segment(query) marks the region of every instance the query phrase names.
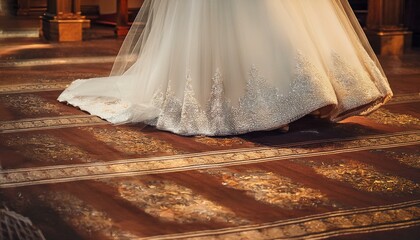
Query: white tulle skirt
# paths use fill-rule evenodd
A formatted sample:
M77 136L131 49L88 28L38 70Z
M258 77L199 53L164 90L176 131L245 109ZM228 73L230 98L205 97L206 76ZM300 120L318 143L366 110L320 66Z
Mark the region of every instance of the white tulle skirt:
M332 121L337 121L352 115L369 113L387 101L392 95L388 82L346 0L154 0L146 1L122 47L110 77L74 81L59 97L59 101L65 102L114 123L145 122L160 129L184 135L229 135L276 128L314 112Z

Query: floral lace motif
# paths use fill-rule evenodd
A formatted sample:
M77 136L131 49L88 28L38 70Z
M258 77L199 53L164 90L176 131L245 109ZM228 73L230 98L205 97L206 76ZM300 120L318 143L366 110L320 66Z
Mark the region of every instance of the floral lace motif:
M77 80L60 96L59 101L66 101L71 104L114 123L136 122L143 121L160 129L169 131L183 135L199 135L218 136L239 134L254 131L274 129L291 122L325 106L333 106L331 112L327 115L330 120L335 121L339 120L344 116L340 115L345 112L345 116L361 113L366 113L376 108L384 102L391 93L386 80L378 70L366 68L372 67L373 61L364 62L366 71L358 72L347 64L338 54L332 53L333 65L326 73L315 67L303 54L297 53L295 61L293 80L289 86L284 86L280 89L275 87L265 79L256 66L251 66L249 72L244 94L238 99L231 99L225 94L224 83L224 78L221 71L217 68L212 78L212 86L208 101L204 105L199 102L192 85L193 80L189 72L187 73L183 95L179 98L171 87L170 81L165 89L158 90L155 94L150 106L139 106L134 103L128 103L118 99L111 99L99 97L92 98L81 96L73 96L71 90L73 86L80 84ZM355 110L358 106L364 106L364 108ZM232 104L233 100L237 104Z
M344 59L336 53L332 53L332 57L333 65L329 71L328 75L333 86L336 92L337 98L339 103L336 110L337 115L347 110L352 109L357 107L371 102L375 100L381 96L380 92L374 82L366 71L362 72L359 72L348 65Z
M224 93L223 77L218 68L212 79L212 88L207 106L201 106L196 97L192 87L192 80L188 73L183 100L176 98L170 86L166 90L166 94L159 93L155 95L154 105L158 108L162 109L159 117L152 122L147 122L160 129L167 130L184 135L229 135L276 128L295 120L321 107L338 104L332 87L326 84L327 79L301 54L296 59L294 82L287 88L291 90L286 94L268 83L255 65L251 67L248 76L245 93L239 100L237 107L231 104L232 100L227 98Z

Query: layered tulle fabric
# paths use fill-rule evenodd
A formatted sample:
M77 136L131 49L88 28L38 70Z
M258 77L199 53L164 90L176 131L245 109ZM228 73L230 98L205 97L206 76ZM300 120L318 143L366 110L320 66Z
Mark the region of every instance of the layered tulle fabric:
M386 78L347 2L343 0L153 0L145 2L118 55L110 77L75 81L60 95L59 99L114 123L145 122L158 128L184 135L229 135L276 128L289 123L316 110L322 117L335 121L357 114L367 114L386 102L392 95Z

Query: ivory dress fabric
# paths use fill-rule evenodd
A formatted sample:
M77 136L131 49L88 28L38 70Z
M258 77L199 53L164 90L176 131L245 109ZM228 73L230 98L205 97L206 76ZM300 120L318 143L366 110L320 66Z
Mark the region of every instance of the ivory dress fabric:
M291 122L317 110L322 117L335 121L357 114L368 114L390 99L392 93L386 78L346 0L146 0L129 33L125 40L109 77L74 81L59 97L59 101L65 102L116 124L142 122L182 135L205 135L214 136L239 134L255 131L273 129Z

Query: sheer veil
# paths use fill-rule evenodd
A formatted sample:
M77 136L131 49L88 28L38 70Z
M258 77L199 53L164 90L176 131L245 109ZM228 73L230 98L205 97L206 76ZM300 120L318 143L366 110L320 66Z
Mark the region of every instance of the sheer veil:
M156 17L156 10L163 6L166 0L145 0L128 33L117 56L111 71L110 76L120 76L136 62L141 53L152 28L153 22L153 18ZM342 22L343 27L349 32L354 32L358 38L352 40L360 42L370 57L384 76L385 75L376 55L373 50L348 1L349 0L331 0L333 3Z
M140 10L131 26L129 31L127 35L124 40L119 52L116 58L110 74L110 76L118 76L123 75L123 73L135 63L141 52L149 35L152 26L154 13L153 9L158 7L160 0L145 0Z
M376 55L371 46L368 40L364 31L355 15L355 14L348 1L349 0L334 0L335 6L339 15L342 20L343 27L349 32L354 32L358 38L353 41L359 41L362 45L369 56L375 63L377 68L379 69L383 76L385 76L385 74Z

